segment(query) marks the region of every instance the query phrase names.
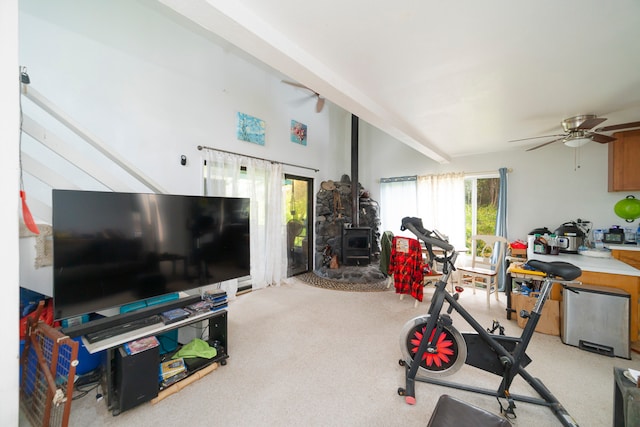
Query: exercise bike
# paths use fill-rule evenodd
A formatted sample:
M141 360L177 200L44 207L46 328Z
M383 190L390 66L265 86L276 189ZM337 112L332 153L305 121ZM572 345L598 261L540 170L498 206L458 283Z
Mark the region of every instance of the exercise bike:
M545 273L541 291L533 310L529 313L523 310L520 315L529 318L520 338L494 334L496 329L504 330L495 325L491 330L484 329L458 301L459 293L451 294L446 288L457 257L457 252L442 236L423 227L421 219L407 217L402 220L402 230L408 229L425 243L431 260L442 264L442 275L436 283L428 313L410 320L403 327L400 340L402 357L399 361L406 371L406 386L398 389L398 394L405 397L406 404L415 404L415 380L497 397L501 413L508 418L515 419L516 401L548 406L564 426L576 427L577 424L560 403L540 380L528 373L525 368L532 360L525 353L554 282L564 286L581 282L572 281L581 275L581 269L567 262L546 262L535 260L527 261L530 266ZM496 391L443 380L441 378L456 373L465 363L503 378ZM540 398L511 394L509 390L514 378L519 375L539 394ZM474 329L475 333L460 333L454 326L450 315L454 310ZM444 256L434 256L433 246L443 250ZM450 305L443 311L445 301Z

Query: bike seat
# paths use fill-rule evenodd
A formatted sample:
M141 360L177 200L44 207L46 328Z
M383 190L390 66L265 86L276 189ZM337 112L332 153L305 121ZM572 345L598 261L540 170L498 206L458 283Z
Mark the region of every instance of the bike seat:
M578 267L567 262L558 261L552 262L546 262L538 260L528 260L526 264L537 270L545 273L549 276L558 277L570 281L575 279L582 274L582 270Z

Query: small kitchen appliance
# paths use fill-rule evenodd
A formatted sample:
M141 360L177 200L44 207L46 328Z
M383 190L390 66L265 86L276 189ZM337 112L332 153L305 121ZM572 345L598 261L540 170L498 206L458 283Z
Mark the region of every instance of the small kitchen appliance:
M616 225L604 232L604 236L603 241L604 243L613 244L624 244L625 240L625 230Z
M567 253L578 254L578 248L583 245L585 236L584 232L574 221L566 222L556 229L554 233L557 237L557 243L560 253Z

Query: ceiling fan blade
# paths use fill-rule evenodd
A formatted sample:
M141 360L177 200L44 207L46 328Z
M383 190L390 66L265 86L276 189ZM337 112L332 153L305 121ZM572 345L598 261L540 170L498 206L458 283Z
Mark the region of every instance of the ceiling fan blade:
M532 151L541 148L545 146L564 139L564 135L563 134L563 138L560 138L552 140L537 146L530 148L524 151Z
M545 138L558 137L563 136L561 137L567 136L564 134L559 134L555 135L550 135L534 137L527 138L521 139L507 141L510 142L517 142L529 140L534 139Z
M595 133L590 133L589 138L593 141L600 143L608 143L616 140L616 138L601 134Z
M293 86L309 90L311 90L311 89L304 85L295 82L282 80L282 84L283 83Z
M321 97L319 93L306 86L302 84L290 81L282 80L282 84L283 83L296 87L300 88L305 89L311 92L317 97L316 108L316 112L321 112L323 108L325 103L325 98Z
M598 125L607 120L606 118L602 118L592 117L594 118L589 118L584 121L577 126L577 129L591 129Z
M603 127L596 129L596 132L604 132L620 130L624 129L640 127L640 121L635 121L637 122L633 122L622 124L614 125Z

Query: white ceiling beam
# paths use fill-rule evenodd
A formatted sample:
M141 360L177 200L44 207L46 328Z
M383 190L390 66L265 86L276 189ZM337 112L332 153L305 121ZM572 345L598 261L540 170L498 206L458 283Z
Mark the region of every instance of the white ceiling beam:
M401 117L381 105L353 85L343 79L308 52L300 48L297 44L269 25L240 3L215 0L158 0L163 4L224 39L266 64L316 91L333 103L392 136L428 157L440 163L449 163L451 158L431 143Z

